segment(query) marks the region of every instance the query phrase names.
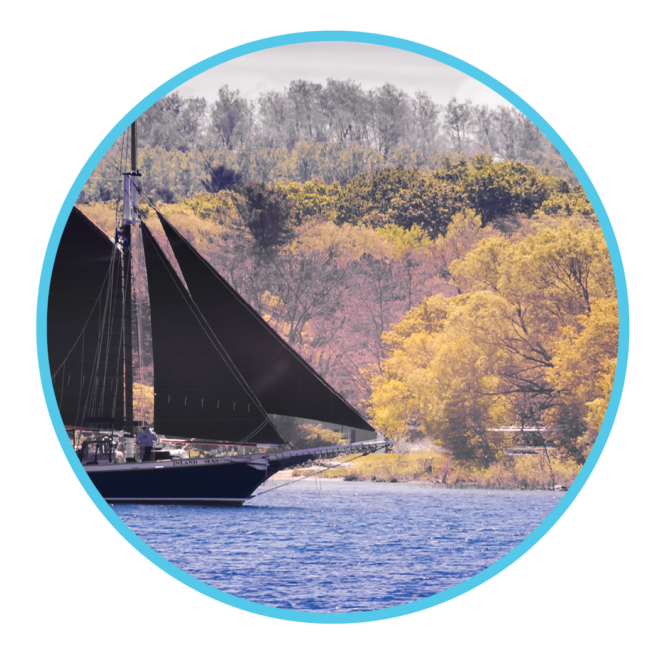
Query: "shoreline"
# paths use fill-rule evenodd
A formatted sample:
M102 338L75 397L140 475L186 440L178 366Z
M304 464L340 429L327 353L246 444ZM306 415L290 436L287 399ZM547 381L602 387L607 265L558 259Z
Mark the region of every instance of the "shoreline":
M476 483L445 483L436 479L421 480L417 479L396 478L392 480L376 480L356 477L348 479L341 476L323 476L322 469L308 468L303 470L297 469L298 474L294 476L295 469L283 470L269 477L268 481L289 481L293 484L299 481L318 480L329 482L342 482L399 485L397 484L418 485L445 489L482 490L541 491L556 492L566 492L571 485L557 484L554 489L549 487L536 487L538 488L520 486L487 484L483 485ZM308 474L300 474L300 472L308 472Z
M568 490L579 473L581 466L571 459L554 452L516 456L507 456L489 466L481 466L453 460L447 453L423 452L372 454L365 455L351 454L331 460L279 472L271 477L275 483L305 479L375 483L405 483L455 489L550 491L561 492Z

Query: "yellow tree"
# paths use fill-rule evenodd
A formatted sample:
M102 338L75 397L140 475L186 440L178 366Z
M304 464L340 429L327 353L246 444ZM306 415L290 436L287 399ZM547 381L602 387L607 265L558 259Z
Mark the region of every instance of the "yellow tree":
M575 456L585 458L575 445L588 428L599 427L611 387L616 349L611 337L618 321L611 307L616 304L614 280L605 241L599 229L567 221L554 230L546 230L527 236L515 243L496 236L481 241L461 259L455 259L449 267L456 283L469 292L449 300L434 297L413 310L385 338L389 356L383 363L383 375L375 380L371 411L377 424L400 435L415 424L444 444L458 459L495 461L501 448L489 429L504 425L552 425L555 438ZM598 369L582 365L598 359L594 352L599 345L604 356ZM569 377L580 373L584 383Z
M553 365L547 378L558 394L558 402L548 416L554 428L554 433L560 442L564 442L578 458L585 459L596 438L606 412L616 370L619 332L618 305L615 299L602 299L593 303L591 313L577 317L577 326L564 327L555 347Z
M375 379L371 410L377 427L394 437L403 437L413 428L419 428L424 434L441 443L457 460L476 460L488 464L497 459L501 451L503 438L493 434L491 429L502 425L509 415L509 403L506 396L499 395L497 371L503 357L501 350L493 343L475 343L472 330L477 319L496 315L499 302L493 294L481 292L477 294L447 299L441 296L433 296L407 314L386 338L391 355L385 364L385 373Z

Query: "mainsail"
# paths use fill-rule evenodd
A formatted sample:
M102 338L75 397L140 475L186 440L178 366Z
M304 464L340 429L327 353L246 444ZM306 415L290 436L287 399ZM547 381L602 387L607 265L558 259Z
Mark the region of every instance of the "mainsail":
M54 263L50 286L47 319L47 333L48 351L53 387L63 422L70 426L93 425L121 429L124 424L123 358L123 304L121 263L118 250L112 240L79 210L74 207L63 232Z
M163 216L159 213L159 217L192 297L217 338L268 413L311 419L365 430L374 431L373 427L318 375L307 362L292 349Z

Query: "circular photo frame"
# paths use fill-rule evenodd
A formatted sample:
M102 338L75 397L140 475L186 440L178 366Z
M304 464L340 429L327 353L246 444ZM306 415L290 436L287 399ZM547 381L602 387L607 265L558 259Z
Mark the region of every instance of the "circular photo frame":
M190 587L214 599L243 610L279 619L315 623L350 623L386 619L426 609L454 598L474 588L500 572L519 558L541 539L552 527L575 499L592 471L602 451L613 424L620 400L626 371L629 337L629 312L624 270L614 233L602 203L588 176L572 152L546 121L519 96L485 73L465 62L435 49L401 39L368 33L322 31L285 35L257 41L226 51L197 64L176 76L150 94L124 117L108 134L83 167L67 196L55 224L44 260L40 284L37 319L37 328L39 363L43 387L48 409L60 443L71 466L87 493L107 519L130 544L164 571ZM593 437L570 486L535 527L502 556L482 570L461 579L433 595L412 593L394 602L378 601L375 608L358 607L353 611L308 611L303 604L298 610L295 603L272 605L255 602L247 595L240 597L226 592L195 576L195 571L187 571L164 558L145 539L149 534L139 535L128 527L106 499L113 501L111 497L104 498L99 491L101 487L90 478L90 474L81 461L80 447L76 452L70 433L62 418L61 407L49 352L49 303L53 274L63 234L73 209L90 178L106 154L137 119L164 97L189 83L193 79L221 65L238 62L240 58L277 48L290 47L302 47L307 44L348 44L389 49L406 55L410 54L447 67L478 83L488 93L496 94L533 124L557 152L576 180L576 185L557 191L562 194L568 195L580 188L579 195L584 195L596 218L609 253L615 292L609 298L618 303L618 339L617 352L611 367L612 378L609 399L600 402L600 429ZM378 401L370 404L371 418L378 420L379 428L387 427L388 437L397 436L400 441L410 441L411 429L409 423L402 432L399 420L383 411L388 402L386 390L382 387L381 394L382 411L378 409ZM485 456L469 442L461 446L445 441L439 451L449 455L477 460L494 461L493 456ZM455 221L451 216L441 228L429 226L423 227L423 213L421 222L406 220L400 229L411 232L412 227L421 227L420 231L429 231L430 240L446 232L449 224ZM490 424L498 427L484 429L489 432L508 433L515 435L516 429L506 423L506 411L497 414L490 411L484 419L499 420ZM386 232L392 221L389 215L376 207L368 209L374 227ZM470 278L466 271L455 270L453 262L447 262L447 273L457 281L459 277ZM420 432L425 442L434 437L431 423L420 423ZM516 206L516 212L531 217L541 206L540 202L533 207ZM152 204L155 218L162 209L152 197L145 203ZM219 179L218 170L209 162L211 188L213 178ZM467 105L453 98L450 102L458 112ZM453 149L461 151L461 127L456 128L457 145ZM492 201L486 200L480 214L484 225L488 206ZM277 470L294 463L289 458L279 460ZM208 454L197 448L199 460L212 461ZM385 158L384 165L374 167L373 172L385 170L392 161ZM363 444L352 453L368 454L370 450ZM567 334L566 344L573 346L579 339L577 335L570 338ZM577 451L573 446L567 449L557 440L556 450ZM166 202L171 191L161 191L161 201ZM399 171L415 170L415 164L400 167ZM447 316L456 312L443 308L438 314ZM111 239L118 243L124 240L119 232ZM105 450L99 441L93 448L97 452ZM244 184L243 196L254 194ZM520 424L520 432L528 430L524 419ZM241 527L239 533L247 535L253 532ZM389 147L380 145L379 149L387 155ZM570 424L570 420L554 418L559 423ZM548 455L546 443L537 444ZM446 467L445 476L449 470L449 463L445 460L442 465ZM374 474L370 478L379 483L383 481ZM270 300L268 304L277 305L282 301ZM556 204L571 204L561 198ZM535 432L546 431L536 424ZM368 178L370 171L357 174ZM507 161L506 157L487 162ZM566 206L568 215L576 211ZM463 222L471 221L463 212ZM192 462L192 452L184 458ZM411 304L406 311L410 313L415 305ZM433 475L434 468L431 463L428 467ZM432 95L425 98L433 104ZM393 323L382 329L392 329ZM127 457L131 449L124 449ZM403 319L401 314L397 319L397 323ZM224 174L230 169L223 166ZM165 503L176 506L175 501ZM195 292L191 290L192 298L196 297ZM228 149L232 148L227 137ZM129 170L136 171L134 164ZM383 79L382 84L391 82ZM547 355L542 358L549 362ZM129 205L131 193L128 191ZM201 408L205 404L202 397Z

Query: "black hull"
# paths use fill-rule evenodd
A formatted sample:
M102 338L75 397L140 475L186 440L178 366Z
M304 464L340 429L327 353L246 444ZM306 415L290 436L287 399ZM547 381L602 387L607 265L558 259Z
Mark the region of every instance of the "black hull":
M192 504L238 506L250 499L257 488L276 472L302 464L310 460L328 458L344 453L370 453L386 447L389 441L376 440L356 444L294 451L276 454L229 458L212 458L177 460L142 463L86 465L87 474L104 499L110 503L173 504Z
M191 504L240 506L243 502L251 497L254 492L268 477L266 470L256 468L246 463L225 462L221 463L206 463L192 460L188 461L133 465L110 466L88 469L88 475L104 499L110 503Z

